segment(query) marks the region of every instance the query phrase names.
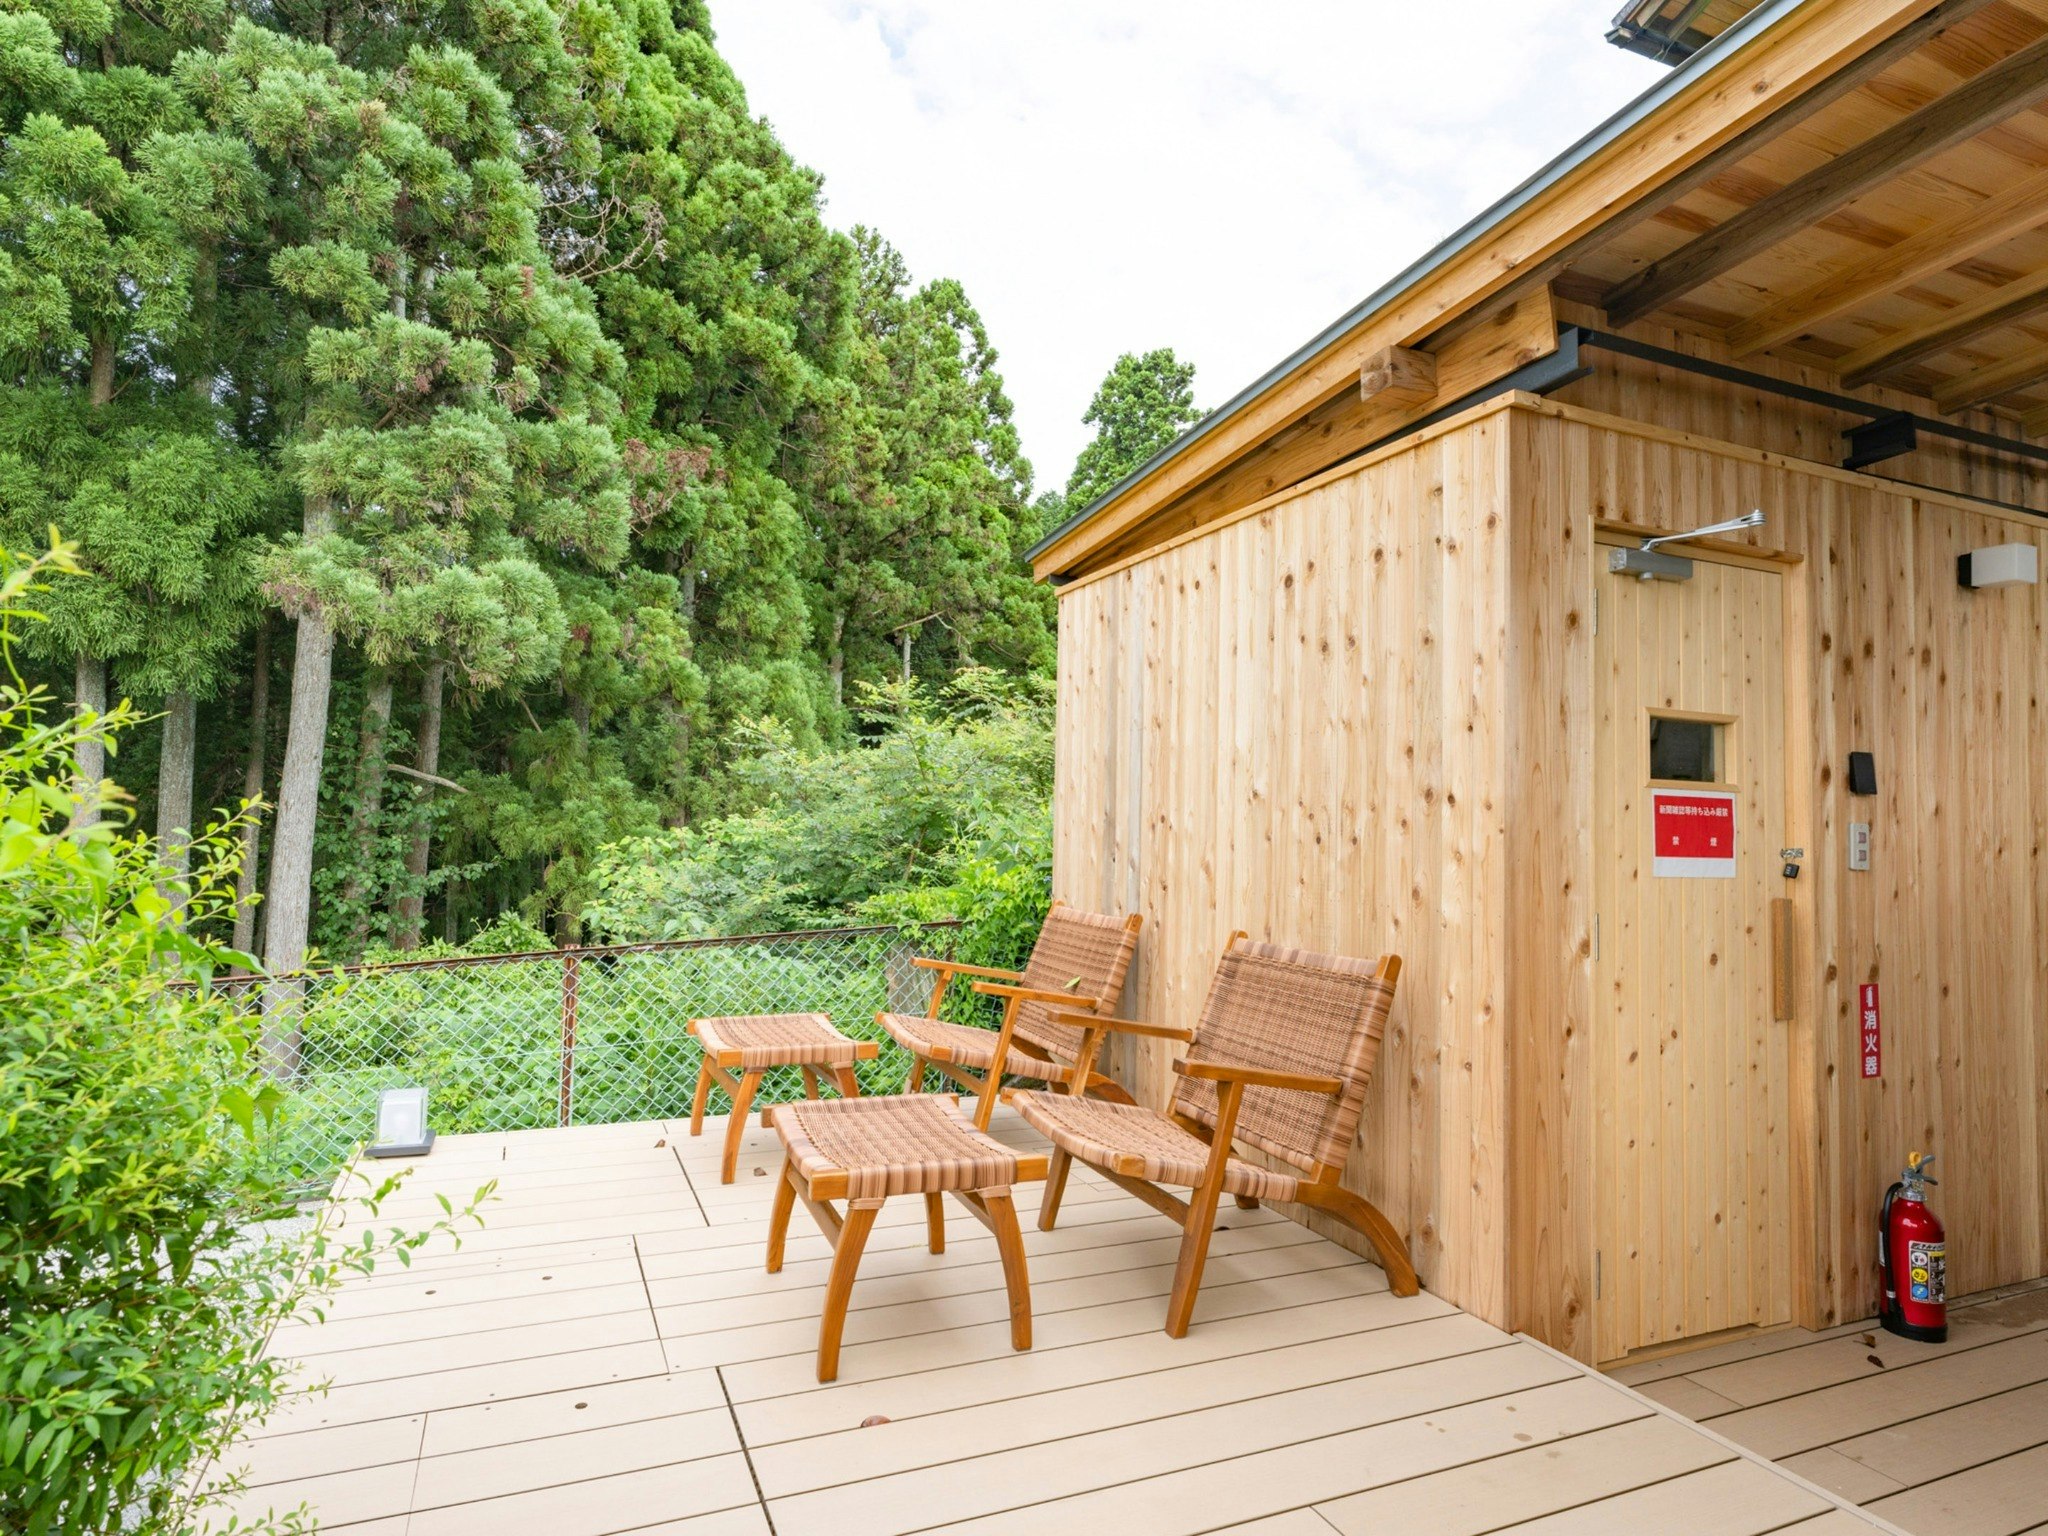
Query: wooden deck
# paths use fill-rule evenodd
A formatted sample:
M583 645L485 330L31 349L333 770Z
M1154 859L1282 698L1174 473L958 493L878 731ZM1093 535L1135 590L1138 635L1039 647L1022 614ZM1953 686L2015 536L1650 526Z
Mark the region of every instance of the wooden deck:
M869 1244L848 1324L840 1383L819 1388L812 1365L827 1249L799 1210L783 1274L761 1272L773 1138L750 1130L735 1186L717 1185L718 1128L692 1142L681 1122L443 1138L399 1202L417 1214L499 1180L484 1232L345 1289L323 1323L285 1331L273 1343L332 1389L293 1401L233 1458L251 1483L236 1509L313 1505L326 1530L350 1536L867 1536L871 1533L1254 1532L1262 1536L1680 1531L1845 1536L1885 1527L1616 1383L1430 1297L1394 1299L1378 1269L1267 1211L1225 1213L1190 1337L1174 1342L1160 1331L1178 1232L1161 1216L1077 1169L1058 1232L1028 1230L1037 1348L1013 1354L994 1243L974 1222L956 1220L942 1258L924 1252L921 1203L892 1201ZM1004 1112L996 1133L1024 1145L1036 1136ZM1036 1187L1018 1192L1029 1223Z
M1949 1341L1941 1345L1913 1344L1861 1323L1821 1333L1783 1330L1616 1371L1619 1380L1909 1531L1935 1536L2048 1536L2048 1288L2039 1283L2000 1291L1951 1309Z

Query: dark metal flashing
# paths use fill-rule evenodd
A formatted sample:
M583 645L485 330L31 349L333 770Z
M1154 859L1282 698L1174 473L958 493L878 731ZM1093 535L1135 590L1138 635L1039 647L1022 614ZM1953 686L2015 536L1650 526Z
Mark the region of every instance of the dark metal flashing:
M1032 546L1025 557L1033 561L1143 479L1191 447L1281 381L1453 259L1585 162L1690 88L1696 79L1804 4L1807 0L1766 0L1499 200L1463 225L1263 375L1214 410Z

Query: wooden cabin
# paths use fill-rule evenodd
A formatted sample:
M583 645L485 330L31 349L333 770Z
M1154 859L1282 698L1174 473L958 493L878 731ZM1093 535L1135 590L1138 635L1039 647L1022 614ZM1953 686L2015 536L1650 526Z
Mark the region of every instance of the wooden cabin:
M1056 888L1067 900L1147 917L1126 1013L1188 1022L1231 930L1359 954L1399 951L1407 968L1348 1180L1403 1228L1426 1285L1478 1315L1598 1363L1738 1329L1830 1325L1874 1312L1877 1206L1911 1150L1936 1152L1952 1296L2048 1272L2048 589L2025 579L2048 528L2048 0L1787 0L1678 6L1690 45L1651 90L1050 535L1033 553L1061 607ZM1638 576L1642 542L1756 511L1762 524L1658 549L1689 564L1684 580ZM1169 1052L1129 1046L1114 1068L1142 1096L1164 1096Z

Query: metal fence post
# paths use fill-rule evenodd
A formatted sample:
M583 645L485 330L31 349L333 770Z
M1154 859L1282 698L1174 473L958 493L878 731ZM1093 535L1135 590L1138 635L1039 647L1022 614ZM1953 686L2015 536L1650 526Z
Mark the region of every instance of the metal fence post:
M580 962L578 954L572 950L564 954L562 975L561 1028L558 1125L566 1128L571 1122L572 1096Z

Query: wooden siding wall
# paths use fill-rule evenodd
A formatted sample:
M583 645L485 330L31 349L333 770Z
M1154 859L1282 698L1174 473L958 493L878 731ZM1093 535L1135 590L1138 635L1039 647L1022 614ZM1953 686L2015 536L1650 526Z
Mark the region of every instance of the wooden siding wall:
M1055 887L1065 899L1102 910L1143 910L1147 923L1123 1010L1138 1018L1193 1023L1217 954L1233 931L1362 956L1399 952L1404 972L1347 1180L1403 1229L1425 1284L1482 1316L1505 1322L1505 823L1496 794L1504 745L1507 419L1499 414L1459 431L1443 432L1062 595ZM1112 1067L1145 1103L1166 1099L1171 1051L1126 1041Z
M1401 993L1347 1180L1404 1228L1425 1283L1460 1305L1590 1359L1593 1258L1590 1030L1591 544L1595 519L1681 529L1762 505L1771 519L1754 543L1797 557L1790 719L1814 724L1793 750L1793 815L1805 818L1792 1172L1809 1203L1794 1211L1795 1316L1810 1325L1857 1318L1873 1309L1876 1203L1909 1149L1936 1150L1955 1294L2048 1272L2048 587L1965 593L1955 583L1958 552L2048 534L2024 521L1752 448L1519 396L1463 417L1062 593L1055 887L1067 900L1148 917L1125 1010L1138 1017L1192 1022L1216 952L1233 930L1363 955L1393 948L1405 958ZM1882 984L1886 1071L1874 1082L1856 1076L1856 986ZM1164 1101L1171 1051L1127 1043L1112 1066L1144 1101ZM1848 798L1843 768L1852 749L1876 754L1879 796ZM1872 870L1845 869L1849 821L1873 822ZM1711 407L1643 396L1630 403L1644 418Z
M1874 1307L1875 1206L1909 1150L1936 1150L1945 1180L1934 1204L1948 1226L1950 1290L1956 1295L2048 1271L2048 716L2047 587L1968 592L1957 586L1955 557L1968 549L2013 541L2048 546L2048 529L1937 498L1899 494L1870 479L1548 405L1515 412L1518 459L1542 486L1517 499L1553 511L1533 557L1582 570L1578 544L1561 536L1556 518L1589 528L1591 518L1683 529L1760 505L1771 519L1753 542L1796 555L1805 640L1794 642L1793 717L1813 719L1808 762L1796 766L1794 799L1805 798L1807 871L1795 888L1804 921L1804 984L1794 1055L1811 1061L1810 1123L1796 1127L1794 1179L1811 1187L1809 1289L1800 1320L1823 1325L1867 1315ZM1857 1074L1857 985L1869 979L1882 987L1884 1076L1874 1081ZM1850 750L1875 754L1879 795L1849 797L1844 774ZM1848 822L1873 823L1872 869L1846 869ZM1519 1207L1536 1223L1546 1207L1533 1200ZM1545 1109L1543 1093L1517 1111Z
M1583 354L1594 374L1557 391L1552 399L1692 434L1838 466L1848 450L1840 431L1857 419L1758 389L1748 389L1595 348ZM1924 435L1916 452L1867 467L1869 476L1922 486L2048 511L2048 464L2036 464L1973 446ZM1837 376L1820 365L1801 367L1765 353L1735 361L1716 339L1640 321L1619 330L1630 338L1812 388L1843 393ZM1893 389L1868 387L1856 393L1882 406L1936 417L1932 401ZM1978 410L1957 418L1958 423L2004 436L2024 437L2015 423ZM1564 300L1558 305L1560 322L1605 327L1600 311Z

